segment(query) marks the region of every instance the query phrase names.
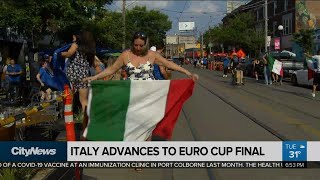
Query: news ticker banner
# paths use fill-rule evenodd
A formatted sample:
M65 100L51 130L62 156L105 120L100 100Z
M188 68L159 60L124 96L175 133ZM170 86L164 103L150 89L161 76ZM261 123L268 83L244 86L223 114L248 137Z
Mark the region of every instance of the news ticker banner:
M320 142L316 141L223 141L171 141L127 142L107 142L85 141L63 142L24 142L0 142L0 167L15 167L11 164L19 164L25 167L70 167L76 162L82 163L83 167L136 167L139 163L139 167L236 167L261 167L259 168L268 167L307 167L308 162L320 161Z

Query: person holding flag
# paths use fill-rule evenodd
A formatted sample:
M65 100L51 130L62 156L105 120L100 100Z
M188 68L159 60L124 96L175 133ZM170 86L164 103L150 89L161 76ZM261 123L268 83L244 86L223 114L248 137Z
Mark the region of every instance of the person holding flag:
M280 86L282 83L282 79L284 75L283 68L283 64L280 59L276 59L270 55L267 55L268 61L268 65L270 70L278 76L279 74L280 78ZM277 82L277 77L276 80Z
M103 71L97 75L82 79L85 81L90 81L100 79L105 77L111 75L124 66L126 67L129 80L154 80L153 71L153 64L157 64L180 72L185 74L191 78L196 81L199 78L197 74L190 73L189 71L164 58L158 53L152 51L148 49L149 44L149 40L146 34L142 32L136 32L132 40L132 46L130 50L124 51L113 65L107 68Z
M148 43L149 40L146 34L142 32L136 32L131 41L131 48L123 52L118 58L114 64L95 76L84 78L83 81L90 82L89 97L89 101L87 111L89 120L83 134L84 139L95 141L150 141L152 136L167 140L171 139L174 127L184 103L192 94L194 86L194 81L198 80L198 75L194 74L174 63L169 61L156 52L149 50ZM178 71L187 75L190 79L172 80L154 81L153 68L153 64L157 64ZM125 67L129 79L125 81L94 81L116 73L121 67Z
M313 84L312 93L312 97L315 97L316 93L316 89L320 82L320 50L318 50L317 55L312 56L306 53L305 54L306 57L311 58L312 58L311 60L309 59L305 60L307 61L308 69L308 80L313 78Z

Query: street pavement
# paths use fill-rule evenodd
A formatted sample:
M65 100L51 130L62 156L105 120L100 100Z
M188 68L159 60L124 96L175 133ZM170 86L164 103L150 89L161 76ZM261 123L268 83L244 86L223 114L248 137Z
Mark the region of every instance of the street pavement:
M269 141L292 140L320 140L320 124L319 122L320 112L317 107L320 107L320 91L318 97L314 98L311 97L311 89L303 87L294 87L289 83L285 83L281 86L277 85L266 86L262 80L257 81L250 78L245 78L245 85L235 86L231 84L231 76L223 79L221 71L211 71L203 69L195 69L191 66L184 66L190 70L200 75L200 79L197 83L193 96L186 102L180 116L174 132L173 141ZM135 172L134 169L110 169L88 168L84 170L83 180L96 179L125 180L174 180L198 180L203 179L230 180L234 179L241 180L247 180L251 179L266 180L270 179L275 180L289 180L319 179L320 175L319 169L198 169L194 168L184 169L143 169L143 172ZM185 78L183 74L174 73L174 78Z

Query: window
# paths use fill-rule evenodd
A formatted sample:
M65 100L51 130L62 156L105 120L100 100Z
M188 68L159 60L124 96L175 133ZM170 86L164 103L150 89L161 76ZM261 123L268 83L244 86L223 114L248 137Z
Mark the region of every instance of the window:
M292 34L292 13L288 14L287 14L282 17L282 21L283 20L282 22L283 28L283 35L287 35Z
M284 11L287 11L288 10L288 6L289 0L284 0Z
M278 24L275 20L273 23L273 32L274 36L275 36L278 29L278 25L277 27Z

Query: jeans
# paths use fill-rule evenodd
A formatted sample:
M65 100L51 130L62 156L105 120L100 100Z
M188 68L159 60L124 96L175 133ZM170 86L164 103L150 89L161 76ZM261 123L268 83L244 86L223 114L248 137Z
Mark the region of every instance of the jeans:
M265 83L266 85L270 84L271 86L272 82L271 77L271 73L269 67L268 66L264 66L264 71Z

